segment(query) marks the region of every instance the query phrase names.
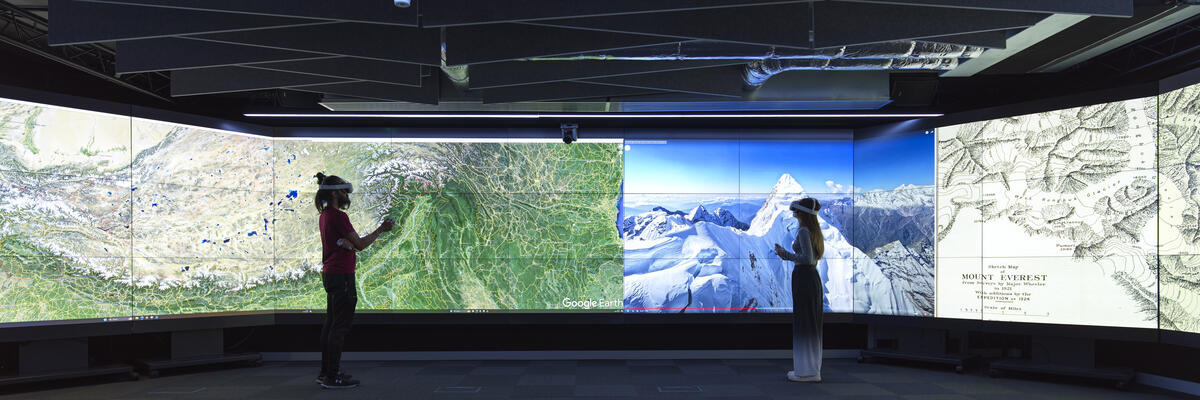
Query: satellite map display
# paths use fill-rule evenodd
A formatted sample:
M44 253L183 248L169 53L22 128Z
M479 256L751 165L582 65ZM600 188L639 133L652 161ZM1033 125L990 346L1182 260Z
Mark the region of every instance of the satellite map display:
M617 310L621 309L622 246L616 225L620 193L622 157L620 143L579 143L571 146L523 142L435 143L386 140L281 140L107 114L0 99L0 269L0 323L281 309L323 309L325 296L320 284L320 246L314 197L316 172L342 176L356 185L348 212L359 233L365 236L386 216L396 219L396 228L358 256L359 309L392 311L499 310Z
M321 250L315 230L318 215L312 201L316 186L312 171L341 176L355 184L349 213L357 231L365 236L385 217L395 218L395 229L358 255L359 308L369 309L406 310L485 309L497 310L620 309L622 249L616 225L622 162L619 143L578 143L567 146L542 143L413 143L393 142L359 143L301 141L277 141L275 237L279 273L286 277L277 296L280 309L324 308L324 298L317 272Z
M130 119L126 117L4 100L0 100L0 194L0 294L5 300L0 303L0 322L114 317L130 314L130 236Z

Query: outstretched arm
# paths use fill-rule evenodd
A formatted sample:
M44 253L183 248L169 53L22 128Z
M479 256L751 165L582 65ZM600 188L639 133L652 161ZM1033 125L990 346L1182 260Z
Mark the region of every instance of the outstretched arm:
M365 236L361 237L355 232L349 232L343 239L351 245L352 245L354 250L363 250L373 243L381 233L389 231L393 228L394 222L389 218L384 221L376 230Z

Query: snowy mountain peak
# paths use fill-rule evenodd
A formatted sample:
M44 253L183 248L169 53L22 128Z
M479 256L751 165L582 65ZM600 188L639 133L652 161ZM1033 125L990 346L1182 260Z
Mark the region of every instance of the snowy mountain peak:
M805 191L803 187L788 173L784 173L779 179L773 187L771 191L772 194L780 193L799 194L803 194Z
M792 201L807 197L802 186L789 174L785 173L780 178L750 224L750 232L759 235L763 234L771 229L771 225L778 219L778 214L785 211L789 218L791 213L787 209Z
M695 222L699 220L701 221L708 220L709 213L704 207L703 205L698 205L690 211L687 215L688 220Z
M866 207L897 210L898 209L918 207L933 207L933 187L921 187L910 185L899 186L894 191L885 191L881 190L868 192L856 197L854 201L854 207Z

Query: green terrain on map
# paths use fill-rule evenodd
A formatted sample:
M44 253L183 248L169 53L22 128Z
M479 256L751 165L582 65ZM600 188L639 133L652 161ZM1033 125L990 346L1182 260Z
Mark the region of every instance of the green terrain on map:
M560 144L504 142L462 143L404 143L392 141L277 140L126 117L0 100L0 212L0 314L0 323L110 317L265 310L321 310L326 302L319 275L321 252L314 197L316 172L342 176L356 185L348 212L360 235L367 235L385 217L395 218L395 228L357 256L358 309L405 311L438 311L458 309L527 310L563 309L563 299L619 302L622 297L622 246L615 226L622 170L621 148L617 143Z

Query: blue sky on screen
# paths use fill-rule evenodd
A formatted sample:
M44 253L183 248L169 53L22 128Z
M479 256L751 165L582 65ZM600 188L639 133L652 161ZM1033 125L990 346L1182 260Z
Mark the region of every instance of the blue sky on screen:
M852 177L852 141L846 140L795 141L741 141L741 193L769 193L783 173L788 173L809 193L826 193L850 190ZM830 183L843 186L839 189L830 188Z
M739 194L768 193L783 173L789 173L810 193L828 192L827 181L842 185L848 190L851 178L851 141L698 141L694 140L636 141L626 141L624 192L629 193L672 193Z
M909 134L860 140L854 142L854 175L855 185L864 191L879 190L891 190L903 185L930 186L934 184L935 166L935 134L926 134L923 130Z

